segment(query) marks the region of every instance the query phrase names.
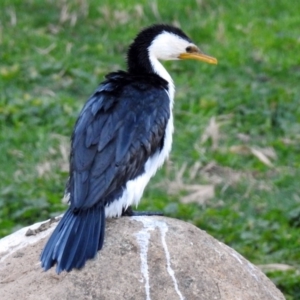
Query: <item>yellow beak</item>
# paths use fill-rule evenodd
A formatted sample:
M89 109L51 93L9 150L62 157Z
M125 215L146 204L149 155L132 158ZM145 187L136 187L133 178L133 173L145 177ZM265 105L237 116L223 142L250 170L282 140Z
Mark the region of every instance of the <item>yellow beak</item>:
M197 60L212 64L217 64L218 62L216 58L206 55L200 52L194 52L190 53L181 53L178 58L181 59L188 59Z

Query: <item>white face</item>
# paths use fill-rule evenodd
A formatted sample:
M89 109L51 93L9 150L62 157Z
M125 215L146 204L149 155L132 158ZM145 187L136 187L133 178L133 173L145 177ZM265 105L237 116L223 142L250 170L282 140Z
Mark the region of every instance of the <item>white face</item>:
M154 56L156 58L162 60L179 60L178 56L181 54L186 52L186 48L190 46L195 47L195 45L187 41L172 33L167 32L163 32L154 39L152 43L148 49L150 57Z

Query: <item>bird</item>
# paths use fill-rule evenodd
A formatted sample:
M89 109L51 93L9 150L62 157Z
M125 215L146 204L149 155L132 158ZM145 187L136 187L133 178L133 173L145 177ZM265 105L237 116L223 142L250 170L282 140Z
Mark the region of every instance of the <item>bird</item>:
M99 85L84 105L74 126L71 141L69 178L67 182L64 196L70 205L47 242L40 256L42 268L46 271L56 264L56 271L59 275L63 270L69 272L73 269L81 269L88 259L93 259L103 246L105 233L105 219L111 217L130 216L148 213L132 211L132 206L137 206L150 179L163 164L171 151L174 126L173 121L173 108L175 88L171 77L160 61L165 60L182 60L191 59L217 65L217 59L203 53L181 29L167 24L155 24L141 30L130 45L127 54L127 71L111 71Z

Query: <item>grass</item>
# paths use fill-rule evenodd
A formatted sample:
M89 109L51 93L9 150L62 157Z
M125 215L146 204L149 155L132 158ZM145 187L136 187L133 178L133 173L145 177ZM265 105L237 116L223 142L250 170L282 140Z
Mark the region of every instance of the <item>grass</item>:
M83 104L107 72L125 68L124 56L128 45L139 29L153 23L164 22L180 25L205 52L218 58L219 63L217 67L193 62L169 62L165 64L176 84L175 123L176 129L171 159L151 182L141 202L140 209L162 209L167 215L191 222L235 249L252 262L267 268L267 274L289 299L300 299L300 194L299 189L300 167L300 90L299 21L300 3L282 0L268 1L170 1L159 2L140 1L135 4L128 1L73 1L3 0L0 4L0 165L0 236L4 236L23 226L48 218L66 209L61 200L68 173L68 145L73 125Z

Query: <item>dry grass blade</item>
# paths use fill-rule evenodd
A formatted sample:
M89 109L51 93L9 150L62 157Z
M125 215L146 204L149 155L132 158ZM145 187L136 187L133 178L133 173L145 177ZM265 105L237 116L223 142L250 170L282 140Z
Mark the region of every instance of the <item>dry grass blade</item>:
M238 133L237 136L238 139L245 143L249 142L251 138L249 137L251 136L243 133Z
M52 163L50 161L46 161L42 163L37 165L36 168L37 172L39 177L43 177L46 174L51 172L52 170Z
M264 152L259 149L251 147L250 149L252 154L258 158L261 162L270 167L273 167L273 165L271 161L270 161L268 157Z
M220 138L224 138L223 134L221 135L220 131L220 127L229 122L227 121L232 117L229 113L228 115L221 115L217 117L214 116L210 118L209 122L202 135L200 144L204 144L207 140L211 139L212 143L212 150L217 150L219 145Z
M10 15L10 23L12 27L13 25L13 27L17 25L17 18L15 10L12 8L11 7L8 11L9 17Z
M219 125L216 121L216 117L212 117L209 122L208 126L205 129L201 139L201 144L205 143L207 140L211 138L212 142L212 149L215 150L218 148L218 143L220 134L219 133Z
M49 157L44 161L36 165L36 170L38 174L39 177L42 177L47 176L52 173L55 173L55 170L59 170L62 172L68 172L69 170L69 150L70 152L69 140L67 137L57 134L52 134L51 137L53 139L58 140L59 144L55 147L53 148L49 147L49 154L48 152Z
M202 165L199 161L196 161L190 169L189 172L189 178L190 180L194 180L198 174Z
M229 148L230 152L239 154L246 155L252 154L253 155L261 161L261 162L270 167L274 167L270 159L274 159L274 161L277 157L276 153L274 149L270 147L266 148L251 147L246 145L235 145Z
M114 18L116 22L117 22L121 25L123 25L127 24L130 20L130 16L128 12L124 10L115 10L113 13Z
M54 43L53 42L50 46L44 49L43 49L36 47L35 48L39 54L43 55L47 55L48 54L58 46Z
M157 20L161 20L161 17L159 12L158 5L156 1L151 1L150 3L150 7L152 11L153 14Z
M139 19L143 18L144 14L143 6L140 4L138 4L134 6L134 9L136 13L136 15Z
M235 146L231 146L229 150L232 153L240 154L245 155L249 155L251 153L250 148L246 145L233 145Z
M181 197L180 201L183 203L197 203L201 205L204 205L208 200L212 199L215 195L215 190L213 185L186 185L186 189L190 191L193 190L195 191L186 196Z
M205 204L207 201L215 196L215 188L213 184L206 185L196 184L189 184L184 182L184 175L187 171L190 175L190 180L194 180L199 173L201 168L201 163L195 163L192 167L188 169L185 162L179 169L175 170L173 167L173 171L176 175L173 180L167 180L157 186L162 187L167 187L168 194L173 195L179 194L183 192L189 193L185 196L180 197L180 201L183 203L197 203L201 205Z
M296 269L295 268L295 267L285 264L281 264L276 263L272 264L258 265L256 266L258 267L264 272L282 271L287 271Z

